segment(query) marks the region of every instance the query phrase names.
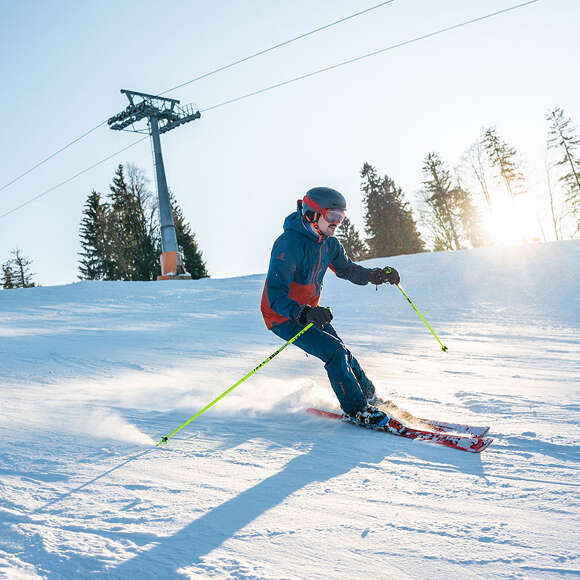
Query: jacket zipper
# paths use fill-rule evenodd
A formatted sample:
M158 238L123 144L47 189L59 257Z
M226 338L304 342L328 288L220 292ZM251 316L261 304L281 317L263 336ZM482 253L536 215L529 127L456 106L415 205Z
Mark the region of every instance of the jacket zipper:
M319 288L317 286L317 279L321 266L321 262L323 243L320 244L319 253L319 259L318 264L316 268L315 273L313 277L313 283L315 288L315 292L318 293L319 292Z

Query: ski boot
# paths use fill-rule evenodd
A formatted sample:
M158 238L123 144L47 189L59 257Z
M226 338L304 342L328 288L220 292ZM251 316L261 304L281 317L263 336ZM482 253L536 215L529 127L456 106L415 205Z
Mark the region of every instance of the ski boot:
M366 409L350 414L344 414L344 420L370 428L377 429L386 428L389 424L391 418L384 412L372 405L367 405Z

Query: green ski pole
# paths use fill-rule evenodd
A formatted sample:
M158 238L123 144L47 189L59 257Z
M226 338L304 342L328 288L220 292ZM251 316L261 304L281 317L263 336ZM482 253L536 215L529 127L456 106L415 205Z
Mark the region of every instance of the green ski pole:
M400 284L396 284L398 288L427 327L439 343L441 346L441 350L445 352L448 350L448 347L443 344L437 335L421 314L412 301L406 293ZM388 267L384 270L388 273L392 270Z
M161 438L161 440L155 445L158 446L167 443L170 438L214 405L243 382L265 365L289 345L291 344L312 327L314 323L310 323L304 328L256 367L228 389L221 394L196 414L168 435Z

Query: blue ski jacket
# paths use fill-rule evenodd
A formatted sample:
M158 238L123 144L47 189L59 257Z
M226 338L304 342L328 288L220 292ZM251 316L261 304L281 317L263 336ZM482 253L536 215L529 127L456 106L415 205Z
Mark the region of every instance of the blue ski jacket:
M313 307L318 306L325 272L329 268L339 277L360 285L368 284L370 270L351 261L346 255L343 247L335 237L320 236L311 231L303 221L301 204L300 200L296 211L284 220L284 233L278 237L273 246L268 272L261 300L261 310L268 330L291 319L296 321L304 304Z

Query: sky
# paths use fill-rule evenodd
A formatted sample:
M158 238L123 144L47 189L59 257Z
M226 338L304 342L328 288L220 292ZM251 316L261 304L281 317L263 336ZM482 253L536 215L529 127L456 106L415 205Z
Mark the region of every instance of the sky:
M359 172L366 161L394 179L413 203L421 186L423 158L433 150L453 167L485 127L492 125L521 154L530 187L530 212L545 222L549 218L545 198L545 111L557 105L580 124L577 29L580 7L578 0L541 0L534 4L203 113L201 118L161 136L167 180L194 232L212 278L266 272L273 240L281 233L283 220L309 188L322 185L336 188L347 196L350 217L360 230L364 225ZM372 0L294 0L290 2L258 0L80 1L0 0L1 106L4 112L0 141L0 188L68 143L126 107L120 88L158 94L214 69L379 3ZM397 0L373 11L164 95L204 109L250 92L373 51L517 4L516 0ZM155 190L150 142L146 140L0 220L0 263L17 247L32 260L36 283L50 285L74 282L78 277L79 225L86 198L93 189L106 194L118 163L132 163L145 169ZM136 141L141 135L111 130L105 125L0 192L0 215Z

